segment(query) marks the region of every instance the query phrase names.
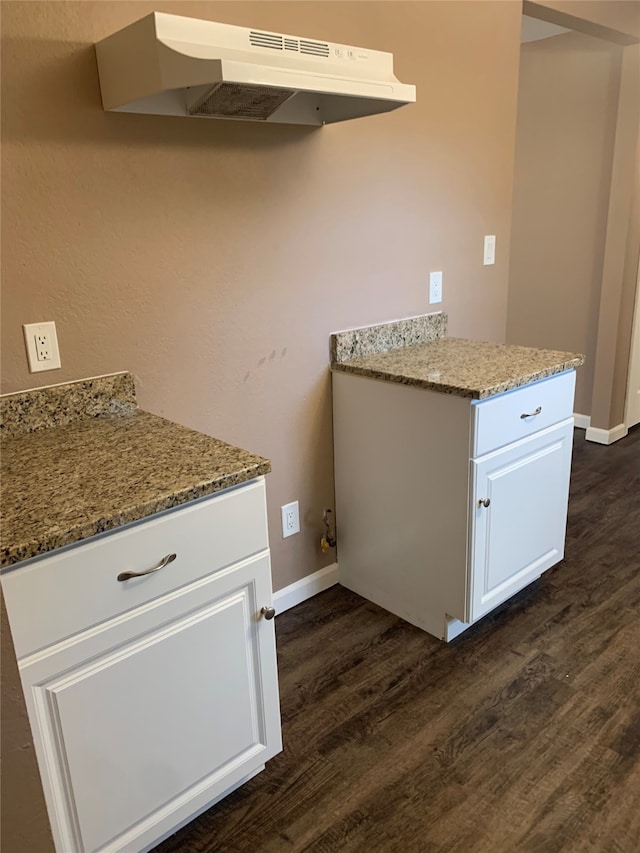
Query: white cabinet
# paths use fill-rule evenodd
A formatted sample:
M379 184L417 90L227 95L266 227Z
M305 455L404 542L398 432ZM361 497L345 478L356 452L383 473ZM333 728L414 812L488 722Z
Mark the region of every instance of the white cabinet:
M281 749L274 624L260 611L272 601L263 480L259 480L17 569L2 578L9 617L16 640L16 652L56 847L59 853L146 850L256 773ZM143 572L174 552L177 556L157 572L121 581L122 570ZM70 620L48 614L51 607L66 608ZM110 600L111 616L105 616L104 599ZM32 595L39 588L50 595Z
M575 373L571 371L480 402L336 371L333 375L335 460L338 560L342 584L436 636L451 639L563 558L572 444L572 413Z
M539 576L563 557L573 432L572 424L566 422L472 461L472 526L470 564L470 621L475 621Z

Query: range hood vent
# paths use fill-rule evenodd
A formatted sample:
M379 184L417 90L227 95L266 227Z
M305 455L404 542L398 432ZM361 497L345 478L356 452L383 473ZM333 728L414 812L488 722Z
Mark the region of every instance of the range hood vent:
M190 116L196 115L223 118L239 118L259 120L266 120L286 101L293 96L293 92L281 89L253 86L243 86L231 83L219 83L187 107Z
M393 73L393 57L390 53L160 13L152 13L96 44L96 50L104 110L110 111L309 125L320 125L389 111L415 101L415 87L399 83Z
M265 47L277 50L285 50L294 51L303 54L328 57L330 53L330 47L329 43L308 40L285 36L273 33L250 31L250 35L249 40L251 45L257 47Z

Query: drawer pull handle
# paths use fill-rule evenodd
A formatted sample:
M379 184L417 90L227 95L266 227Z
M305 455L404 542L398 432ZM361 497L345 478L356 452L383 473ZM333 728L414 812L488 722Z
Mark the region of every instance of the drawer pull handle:
M478 508L482 507L486 508L490 506L491 502L491 498L487 498L483 499L478 499Z
M529 413L525 413L521 414L520 418L523 419L533 417L541 413L542 409L542 406L538 406L533 412Z
M267 606L263 606L260 611L260 612L267 620L271 620L275 617L276 613L275 608Z
M136 572L129 571L120 573L117 577L117 581L122 582L127 580L144 576L155 572L167 566L167 565L175 560L177 555L174 552L166 556L156 565L144 571Z

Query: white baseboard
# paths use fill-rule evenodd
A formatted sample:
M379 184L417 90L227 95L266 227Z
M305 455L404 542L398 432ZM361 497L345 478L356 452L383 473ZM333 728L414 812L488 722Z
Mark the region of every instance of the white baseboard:
M333 563L273 593L273 603L277 613L279 614L289 609L338 583L339 579L338 564Z
M586 430L585 439L589 441L605 445L609 445L626 436L628 432L628 428L625 424L621 424L609 430L593 427L591 427L591 416L574 413L574 426Z
M628 427L624 424L620 424L610 430L603 429L592 427L587 428L585 436L586 440L605 445L609 445L626 436L628 432Z
M590 416L577 413L574 413L574 426L581 429L587 429L590 427L590 423L591 419Z

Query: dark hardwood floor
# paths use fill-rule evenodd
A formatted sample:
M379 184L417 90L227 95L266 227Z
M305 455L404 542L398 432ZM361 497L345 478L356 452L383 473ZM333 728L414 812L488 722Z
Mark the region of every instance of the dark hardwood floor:
M585 442L583 431L576 431L566 555L561 564L448 646L341 587L334 587L277 618L284 752L269 762L264 772L156 848L156 853L228 853L306 851L408 851L412 853L554 853L638 853L640 849L640 426L610 448Z

